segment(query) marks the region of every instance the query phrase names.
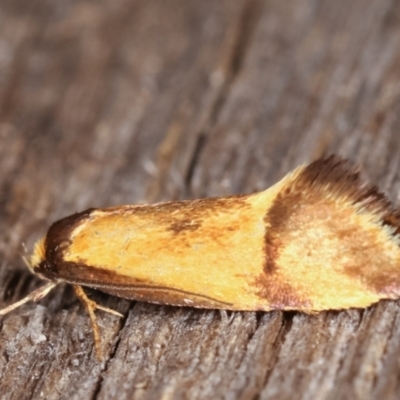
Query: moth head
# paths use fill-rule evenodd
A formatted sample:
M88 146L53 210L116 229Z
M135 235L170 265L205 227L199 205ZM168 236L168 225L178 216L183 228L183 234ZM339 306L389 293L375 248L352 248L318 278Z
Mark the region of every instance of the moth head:
M0 310L0 316L4 315L10 312L24 304L30 301L37 301L46 296L57 284L57 282L49 281L45 285L35 290L20 300ZM33 253L29 259L24 256L23 255L23 259L31 272L37 275L41 276L35 272L35 268L41 263L45 262L45 236L35 244Z

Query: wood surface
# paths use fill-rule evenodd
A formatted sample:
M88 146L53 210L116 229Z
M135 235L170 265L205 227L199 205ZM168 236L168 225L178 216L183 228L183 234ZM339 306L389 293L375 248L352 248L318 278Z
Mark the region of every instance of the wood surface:
M365 175L398 203L400 188L400 2L395 0L242 0L109 0L99 1L31 0L2 0L0 10L0 307L10 304L44 283L29 273L22 260L23 242L29 251L51 222L85 208L254 192L270 186L296 165L335 152L360 165ZM90 290L91 298L124 314L124 319L98 312L106 357L103 363L96 361L89 319L70 287L60 286L41 302L24 306L0 319L0 399L400 399L400 301L386 301L364 310L330 311L310 316L295 312L233 313L152 305L120 299Z

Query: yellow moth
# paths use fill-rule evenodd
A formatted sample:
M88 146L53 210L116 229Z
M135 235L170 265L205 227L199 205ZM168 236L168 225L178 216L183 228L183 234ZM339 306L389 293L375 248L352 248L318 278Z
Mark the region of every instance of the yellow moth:
M88 286L119 297L154 303L228 310L297 310L310 313L325 310L368 306L382 299L394 299L400 296L400 281L399 214L376 188L363 183L357 172L348 167L347 162L337 157L332 156L297 168L272 187L260 193L219 198L169 202L150 205L128 205L102 209L90 209L57 221L50 227L46 236L37 242L29 263L32 272L48 283L20 301L0 311L0 316L31 300L42 298L59 283L70 283L90 314L97 348L100 340L94 312L96 308L118 314L89 300L81 287Z

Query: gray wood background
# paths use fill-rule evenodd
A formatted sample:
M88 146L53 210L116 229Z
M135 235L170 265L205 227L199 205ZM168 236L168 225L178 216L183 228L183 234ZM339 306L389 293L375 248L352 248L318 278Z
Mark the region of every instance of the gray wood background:
M244 193L265 189L298 164L328 153L338 153L361 165L366 175L398 203L400 190L400 1L388 0L198 0L106 0L102 1L32 0L1 0L0 13L0 307L11 303L43 284L29 273L21 260L22 242L30 249L52 221L89 207ZM38 304L29 304L0 319L0 399L400 399L400 302L382 302L366 310L328 311L312 317L298 313L231 313L224 317L217 311L184 309L131 302L91 291L94 299L125 314L124 319L98 312L107 356L102 364L95 359L89 319L70 288L60 286Z

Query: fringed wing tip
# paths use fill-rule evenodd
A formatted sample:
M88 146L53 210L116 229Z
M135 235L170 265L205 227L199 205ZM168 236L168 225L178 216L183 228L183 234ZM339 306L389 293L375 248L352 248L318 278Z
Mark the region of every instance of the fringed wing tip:
M297 190L308 190L308 189L325 191L329 196L351 202L356 207L360 210L371 213L378 217L381 221L383 225L388 225L394 229L394 234L400 233L400 213L398 209L395 209L384 193L380 192L376 185L368 184L361 178L359 169L352 166L348 160L336 155L332 155L314 161L302 168L296 176L293 183Z

